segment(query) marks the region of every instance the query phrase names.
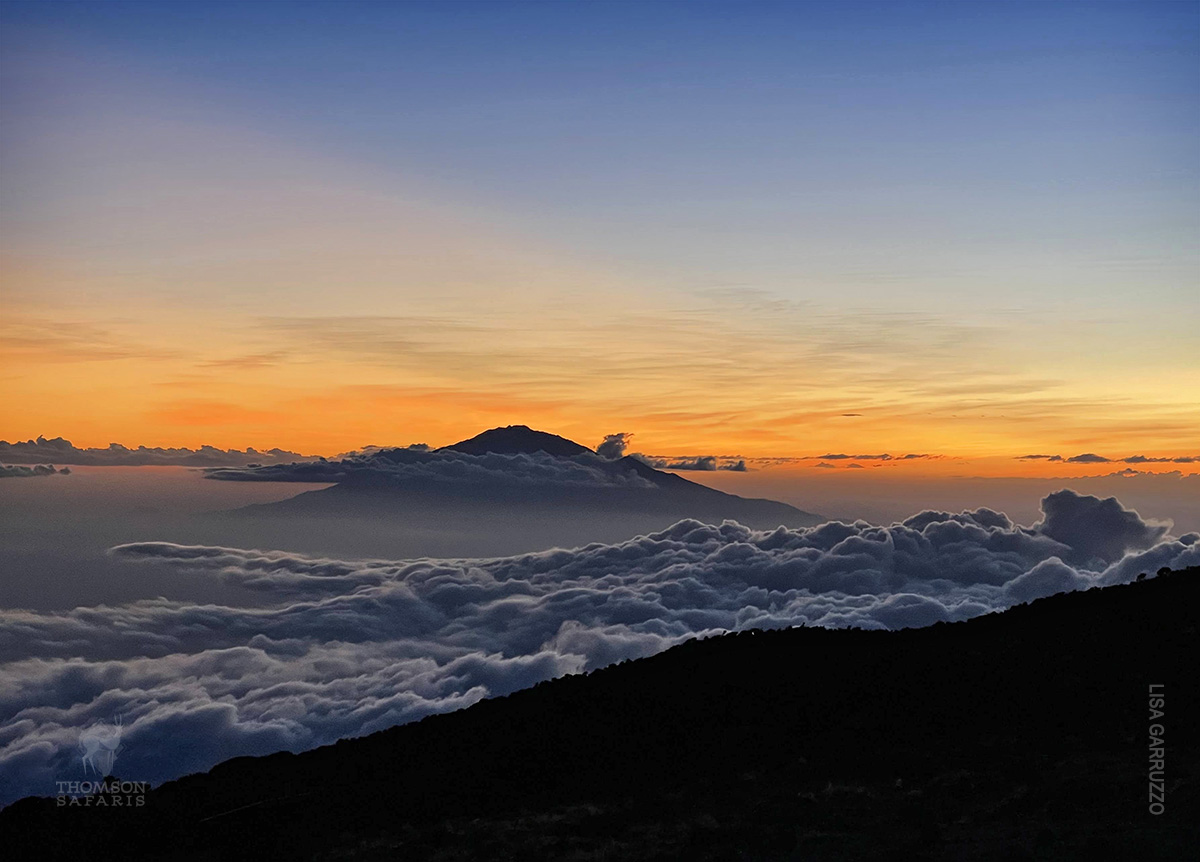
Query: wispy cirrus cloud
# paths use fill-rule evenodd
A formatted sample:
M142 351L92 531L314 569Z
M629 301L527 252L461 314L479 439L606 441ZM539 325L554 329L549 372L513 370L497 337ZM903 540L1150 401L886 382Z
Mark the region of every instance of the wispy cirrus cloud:
M911 460L935 458L939 456L924 454L907 454L894 456L888 453L874 454L858 454L828 453L815 456L807 456L806 460L820 460L824 461L837 460L857 460L878 461Z
M9 308L0 324L0 356L13 363L45 363L60 364L127 360L158 361L175 359L182 355L180 350L154 343L154 339L139 337L127 321L114 321L106 325L66 318L48 318Z
M291 354L283 350L275 350L253 353L248 353L217 359L203 360L197 364L203 369L224 370L245 370L269 368L289 358Z

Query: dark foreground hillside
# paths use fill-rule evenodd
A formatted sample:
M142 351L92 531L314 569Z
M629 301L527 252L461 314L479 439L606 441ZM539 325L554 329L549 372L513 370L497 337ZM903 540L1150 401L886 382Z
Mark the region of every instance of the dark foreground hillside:
M745 633L689 643L654 657L548 683L467 709L302 754L239 759L157 789L141 809L57 809L54 800L24 800L0 812L0 844L8 858L325 859L1174 859L1193 858L1200 842L1200 704L1194 679L1200 568L1122 586L1062 595L968 622L897 632L804 629ZM1149 684L1165 690L1165 813L1149 812Z

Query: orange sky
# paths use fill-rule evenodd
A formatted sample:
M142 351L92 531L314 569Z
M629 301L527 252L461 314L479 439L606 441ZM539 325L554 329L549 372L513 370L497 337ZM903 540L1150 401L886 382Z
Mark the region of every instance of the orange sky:
M937 454L945 458L885 468L942 473L959 469L957 459L984 460L999 475L1061 475L1069 466L1013 461L1016 454L1196 456L1200 382L1186 367L1124 368L1107 355L1088 356L1086 338L1070 339L1058 324L1022 319L1023 329L891 312L857 312L784 303L756 307L762 297L735 294L695 296L686 307L605 292L602 304L591 294L557 302L533 296L419 296L378 315L266 315L234 309L131 304L110 309L102 299L64 305L38 298L50 293L56 275L25 261L3 268L8 295L0 351L6 390L0 439L62 436L79 446L136 445L281 448L325 456L369 445L452 442L497 425L526 424L595 445L605 433L634 432L634 449L652 453L790 457L836 453ZM1029 363L1022 351L1038 336L1058 341L1054 362ZM82 293L92 275L56 276Z

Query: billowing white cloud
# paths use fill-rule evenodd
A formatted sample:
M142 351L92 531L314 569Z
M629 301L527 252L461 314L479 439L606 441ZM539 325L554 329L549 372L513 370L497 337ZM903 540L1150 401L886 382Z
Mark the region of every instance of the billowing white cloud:
M1043 520L1035 526L1040 532L1065 544L1072 549L1070 560L1094 566L1098 563L1111 563L1122 558L1128 550L1143 550L1152 546L1167 533L1169 525L1144 522L1135 512L1124 509L1115 498L1102 499L1091 496L1080 496L1067 489L1048 495L1042 502Z
M621 432L607 435L595 449L596 453L606 459L614 460L622 457L626 454L626 450L633 435L625 432Z
M959 513L926 511L888 527L830 522L814 528L755 531L729 521L717 526L689 520L625 542L491 559L352 561L310 558L283 552L145 542L115 547L114 558L224 581L257 598L236 606L155 600L54 612L9 610L0 619L0 799L53 791L53 780L81 777L76 747L79 731L96 720L122 715L125 729L117 771L124 778L159 781L238 755L302 749L459 707L554 677L656 652L689 638L717 631L799 625L897 628L964 619L1060 591L1123 582L1160 568L1200 565L1200 533L1171 538L1116 502L1063 491L1045 498L1041 523L1024 528L989 508Z

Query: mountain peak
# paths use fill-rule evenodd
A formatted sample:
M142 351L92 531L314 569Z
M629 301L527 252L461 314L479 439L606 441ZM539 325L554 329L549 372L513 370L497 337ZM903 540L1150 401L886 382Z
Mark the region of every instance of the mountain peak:
M569 457L593 451L588 448L561 436L535 430L523 425L511 425L487 430L471 438L443 447L441 451L455 451L473 455L490 453L507 454L531 454L540 452L559 457Z

